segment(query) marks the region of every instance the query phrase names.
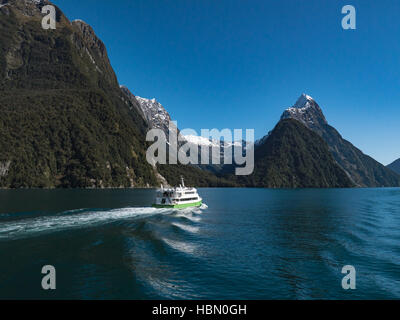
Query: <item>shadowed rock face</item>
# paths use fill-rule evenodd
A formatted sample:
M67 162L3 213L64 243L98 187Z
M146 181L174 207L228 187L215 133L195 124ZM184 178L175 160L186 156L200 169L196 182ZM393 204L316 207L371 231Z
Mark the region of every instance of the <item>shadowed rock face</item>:
M349 142L342 137L336 129L328 124L319 105L310 96L303 94L293 107L286 109L282 116L282 119L294 119L302 123L312 130L317 133L327 142L330 151L339 165L343 168L355 184L362 187L389 187L400 186L400 176L365 154Z
M120 87L122 92L125 94L127 98L126 103L131 105L131 107L135 108L136 111L141 115L144 120L146 120L146 118L141 106L137 100L135 96L126 86L122 85Z
M81 20L74 20L73 22L72 20L72 25L77 27L80 31L88 47L93 50L96 50L97 54L102 58L107 58L107 54L105 46L102 41L98 38L97 37L92 27Z
M399 159L395 161L389 165L387 167L397 173L400 174L400 159Z

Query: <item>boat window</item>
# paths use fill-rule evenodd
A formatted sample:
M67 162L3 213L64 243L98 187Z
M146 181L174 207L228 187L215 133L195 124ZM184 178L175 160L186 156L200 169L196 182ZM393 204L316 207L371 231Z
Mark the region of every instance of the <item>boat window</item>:
M182 198L184 199L180 198L182 199L177 199L177 201L187 201L198 200L198 198L196 197L194 198Z

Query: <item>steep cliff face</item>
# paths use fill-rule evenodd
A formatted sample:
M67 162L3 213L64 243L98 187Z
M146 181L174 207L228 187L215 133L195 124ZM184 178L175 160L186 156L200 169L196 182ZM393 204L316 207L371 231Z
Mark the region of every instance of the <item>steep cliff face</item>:
M171 118L169 114L166 110L155 98L151 99L141 98L143 97L136 96L136 100L138 101L142 111L148 123L151 128L155 128L163 130L168 139L169 133L169 123L171 122Z
M157 185L158 181L153 168L147 162L145 156L146 147L145 134L148 129L147 123L127 99L125 94L120 90L117 79L109 61L106 48L90 26L82 21L70 22L57 7L57 30L44 30L41 26L42 15L41 8L49 1L13 0L1 0L0 15L0 128L0 163L4 166L0 180L0 187L121 187Z
M344 139L335 128L329 125L324 116L320 107L310 96L303 94L293 107L287 109L283 114L281 119L294 119L300 122L323 138L328 145L330 151L337 162L347 173L355 184L362 187L389 187L400 186L400 176L390 170L372 158L366 155L348 141Z
M127 98L122 100L131 108L134 108L139 115L147 122L145 115L141 107L141 106L134 95L126 86L122 85L120 85L121 90L125 96ZM147 123L148 125L150 124L148 123Z
M128 99L128 101L131 105L143 118L147 124L150 129L159 129L163 131L167 140L168 140L169 136L169 127L174 130L176 130L177 135L180 139L184 140L184 136L180 136L180 132L179 130L172 121L171 117L167 110L155 98L151 99L143 98L135 95L124 85L120 86L121 90L126 96ZM179 142L180 146L183 143Z

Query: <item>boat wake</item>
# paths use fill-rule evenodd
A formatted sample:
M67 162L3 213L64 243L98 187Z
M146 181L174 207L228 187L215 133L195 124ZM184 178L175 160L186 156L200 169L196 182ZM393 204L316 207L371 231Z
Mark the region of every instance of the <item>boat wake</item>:
M44 233L54 232L69 229L74 229L95 226L112 222L118 220L150 216L160 214L168 214L173 212L173 210L164 209L148 208L142 207L144 208L125 208L109 210L103 210L99 211L93 210L80 210L78 214L68 211L55 216L48 216L30 219L26 219L15 221L11 221L0 223L0 239L9 239L22 238Z
M82 209L62 212L56 215L33 218L21 219L12 221L0 222L0 240L5 240L24 238L42 234L72 229L86 228L109 223L116 221L135 218L141 218L159 215L166 215L176 213L177 209L142 207L130 207L126 208L106 210ZM207 207L205 204L202 207L189 210L183 210L182 214L194 212Z

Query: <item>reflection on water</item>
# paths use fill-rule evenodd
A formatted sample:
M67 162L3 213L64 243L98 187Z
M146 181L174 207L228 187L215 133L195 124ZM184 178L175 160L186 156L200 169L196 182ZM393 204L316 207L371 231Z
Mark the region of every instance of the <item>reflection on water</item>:
M0 190L0 298L142 299L345 299L400 298L400 189L269 190L265 189L199 189L206 204L202 208L179 210L149 208L153 195L153 190ZM53 292L40 290L41 267L47 263L57 268L57 290ZM357 269L357 290L347 292L341 288L341 268L349 263Z

